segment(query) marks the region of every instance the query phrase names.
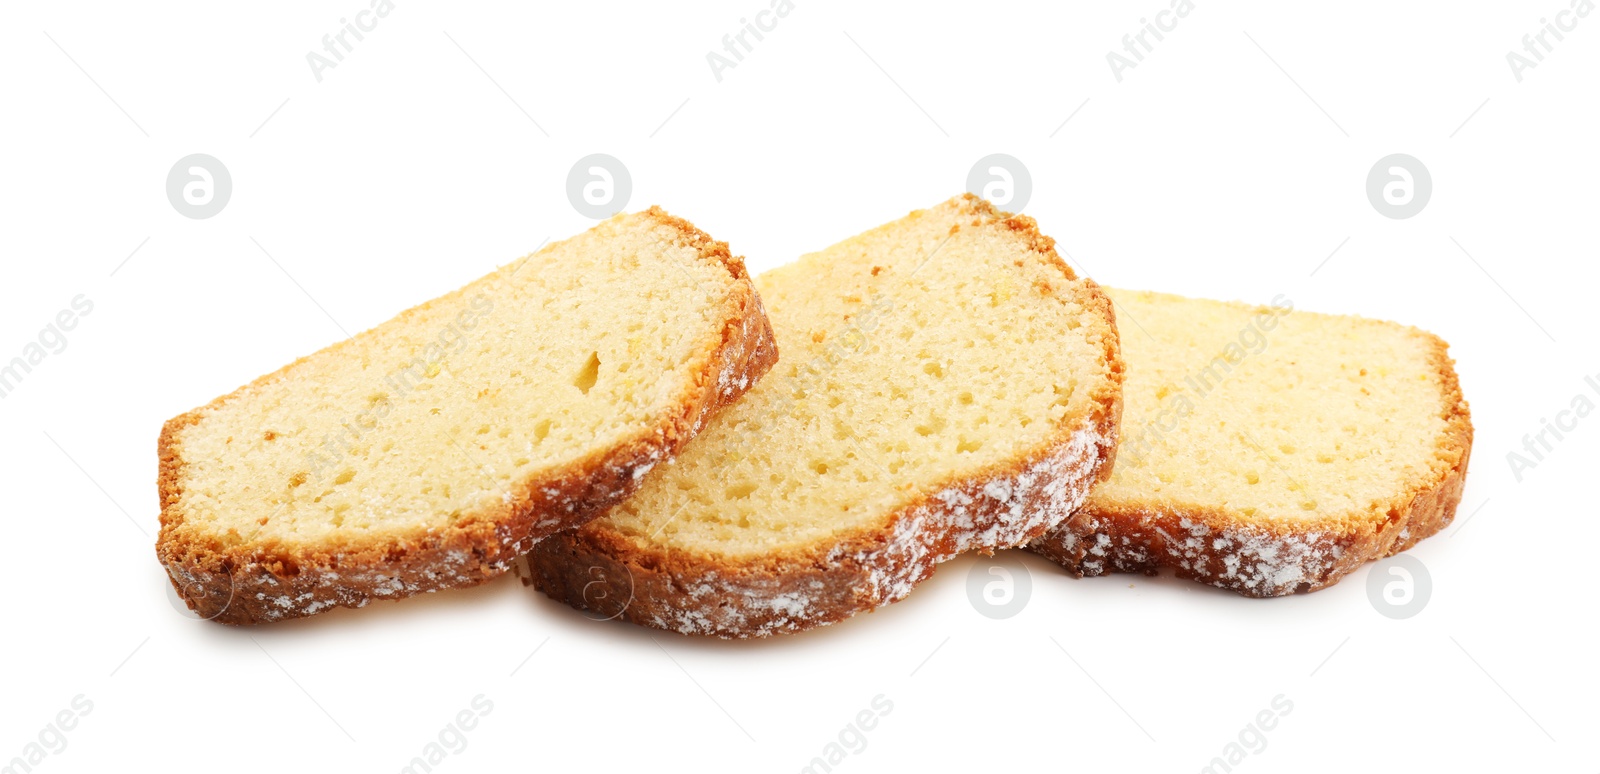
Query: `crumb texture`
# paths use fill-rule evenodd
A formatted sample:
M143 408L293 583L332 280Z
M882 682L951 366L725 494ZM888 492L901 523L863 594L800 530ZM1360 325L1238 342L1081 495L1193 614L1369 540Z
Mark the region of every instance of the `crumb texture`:
M1124 353L1128 363L1122 441L1110 480L1095 487L1081 512L1033 545L1034 549L1085 575L1174 567L1179 574L1254 596L1270 596L1324 588L1367 560L1402 550L1447 524L1459 499L1471 441L1470 417L1444 343L1428 333L1387 322L1298 311L1284 297L1262 307L1109 289L1125 323Z
M271 620L486 580L546 533L583 522L636 486L639 478L694 433L707 408L733 401L777 358L762 309L739 259L685 222L654 210L610 219L585 234L547 247L457 290L303 359L167 424L162 437L162 531L157 550L179 589L201 607L227 606L219 621Z
M719 414L677 460L652 472L639 492L578 533L562 536L532 555L535 579L554 596L583 605L582 595L561 576L594 567L634 581L633 604L621 615L659 628L723 636L756 636L817 625L902 598L940 562L961 551L1016 546L1069 515L1112 452L1121 370L1110 306L1095 284L1074 276L1029 219L1009 216L974 198L960 198L839 243L757 278L785 359L738 404Z

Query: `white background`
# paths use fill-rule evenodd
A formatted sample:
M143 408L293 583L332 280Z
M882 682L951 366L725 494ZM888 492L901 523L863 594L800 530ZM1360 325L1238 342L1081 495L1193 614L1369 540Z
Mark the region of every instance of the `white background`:
M36 771L109 771L139 760L166 769L398 771L481 693L494 707L435 771L618 769L798 772L881 693L894 707L835 770L1198 771L1281 693L1294 706L1237 771L1590 771L1597 767L1592 549L1600 524L1589 488L1600 447L1600 414L1586 419L1518 484L1505 459L1600 373L1594 320L1598 13L1588 16L1518 83L1505 56L1569 3L1199 3L1120 84L1105 57L1169 0L1121 4L799 4L720 84L704 58L769 0L492 7L403 1L318 84L304 58L367 3L8 5L1 13L0 359L15 357L79 293L95 309L0 407L6 514L0 762L19 754L80 693L94 705ZM976 159L1000 151L1027 163L1034 190L1025 208L1084 271L1106 284L1260 302L1285 292L1299 309L1362 314L1422 326L1450 341L1477 430L1471 470L1457 522L1411 551L1431 572L1433 596L1416 618L1388 620L1368 602L1365 570L1321 593L1263 602L1163 577L1072 578L1029 556L1033 595L1021 615L1000 622L978 615L965 596L971 557L949 563L904 602L826 629L766 642L722 643L589 620L504 578L482 587L244 630L178 616L152 548L157 526L155 441L162 422L283 364L590 224L566 200L567 169L593 151L622 158L634 177L630 210L657 203L703 227L761 270L960 192ZM168 204L164 179L177 158L200 151L221 159L233 175L233 198L217 217L190 221ZM1396 151L1419 157L1432 172L1432 201L1408 220L1380 217L1363 192L1373 162Z

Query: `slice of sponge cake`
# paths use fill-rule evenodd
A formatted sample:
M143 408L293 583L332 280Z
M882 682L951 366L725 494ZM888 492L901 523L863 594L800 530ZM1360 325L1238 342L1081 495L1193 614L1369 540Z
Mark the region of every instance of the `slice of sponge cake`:
M1117 431L1121 369L1111 305L1095 283L1075 276L1029 218L1005 214L968 195L877 228L757 277L785 359L739 403L718 414L675 462L652 470L640 492L588 526L542 541L528 556L533 582L549 596L597 614L679 632L734 638L763 636L823 625L900 599L958 552L1018 546L1071 514L1109 463Z
M480 583L502 572L540 537L587 521L631 492L650 468L673 454L700 429L713 410L735 400L776 361L777 353L762 307L740 259L692 225L655 209L617 217L303 359L166 423L159 440L161 517L157 554L180 595L199 616L237 625L297 617L337 607Z
M1122 317L1127 368L1122 439L1111 479L1097 486L1080 512L1029 547L1083 576L1173 568L1179 576L1259 597L1315 590L1331 585L1366 561L1402 551L1448 524L1461 497L1472 437L1469 412L1443 341L1429 333L1387 322L1297 311L1281 296L1265 307L1110 289Z

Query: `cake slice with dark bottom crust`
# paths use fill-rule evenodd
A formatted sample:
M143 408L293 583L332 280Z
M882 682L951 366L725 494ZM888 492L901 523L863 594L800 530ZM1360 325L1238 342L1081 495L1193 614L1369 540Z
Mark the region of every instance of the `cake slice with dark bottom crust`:
M1110 481L1098 485L1075 516L1029 546L1081 576L1173 568L1177 575L1258 598L1325 589L1366 562L1405 550L1449 523L1461 498L1472 438L1470 415L1444 342L1430 333L1388 322L1298 311L1283 297L1266 307L1109 289L1131 332L1123 340L1127 371L1122 441Z
M539 539L589 520L633 491L647 471L680 450L717 408L737 400L778 358L770 327L741 260L690 224L655 209L615 217L578 236L550 246L350 339L335 344L166 423L159 440L161 523L157 554L179 594L199 616L231 624L272 621L486 581L504 571Z
M769 310L785 360L741 401L718 415L675 461L652 470L639 493L594 522L536 545L528 558L533 583L550 596L594 613L679 632L733 638L756 637L820 626L902 599L940 563L962 552L1020 546L1068 516L1109 466L1116 440L1122 367L1111 305L1094 282L1075 276L1029 218L1005 214L970 195L916 213L759 276L756 281Z

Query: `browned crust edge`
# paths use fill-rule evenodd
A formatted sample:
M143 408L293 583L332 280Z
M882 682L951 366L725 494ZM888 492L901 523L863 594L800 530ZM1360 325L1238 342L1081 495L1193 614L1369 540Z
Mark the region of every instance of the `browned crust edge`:
M1441 377L1442 399L1441 417L1447 423L1435 446L1439 461L1429 477L1394 496L1380 514L1360 513L1335 516L1297 524L1251 520L1226 511L1196 506L1116 508L1091 504L1029 546L1029 550L1057 562L1079 577L1118 572L1155 573L1168 566L1180 577L1260 598L1311 592L1331 586L1367 562L1406 550L1450 524L1462 496L1473 436L1469 406L1463 396L1445 341L1420 330L1432 343L1429 360Z
M534 543L556 531L585 523L633 492L648 468L672 456L701 429L710 414L734 402L777 362L778 351L769 321L741 258L689 222L653 207L642 213L677 231L683 243L726 268L734 279L719 339L708 345L703 370L656 427L609 448L594 451L567 468L520 482L505 506L464 516L456 524L435 530L424 528L329 548L274 544L227 546L215 538L191 539L176 533L184 517L179 510L184 464L178 433L214 408L260 383L280 377L293 364L165 423L158 442L161 531L155 550L176 590L196 615L225 624L249 624L300 617L337 607L362 607L374 599L393 599L443 589L477 585L502 573Z
M884 517L880 524L857 529L829 543L761 556L733 559L641 545L639 540L595 524L560 534L535 546L527 559L531 583L552 598L604 618L618 618L663 630L733 639L762 637L820 627L899 600L934 572L936 565L968 549L986 552L1022 545L1070 515L1084 500L1092 484L1110 476L1120 424L1123 365L1112 303L1097 284L1084 278L1085 304L1104 318L1110 331L1101 339L1111 377L1094 396L1089 416L1067 418L1053 438L1029 455L950 480ZM1030 247L1071 281L1079 279L1054 250L1054 240L1040 232L1033 218L1000 212L987 202L969 194L955 200L961 214L1022 233Z

